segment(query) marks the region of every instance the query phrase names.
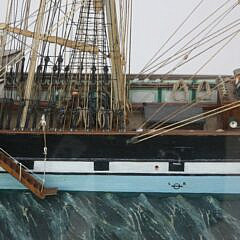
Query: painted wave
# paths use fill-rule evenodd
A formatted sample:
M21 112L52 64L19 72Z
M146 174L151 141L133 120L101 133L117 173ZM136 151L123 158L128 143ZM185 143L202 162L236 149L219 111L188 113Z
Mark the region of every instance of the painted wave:
M49 198L46 200L39 200L32 196L29 192L14 191L0 192L0 239L29 240L45 239L70 240L78 239L87 240L145 240L149 240L153 239L162 240L181 240L185 239L194 240L219 240L223 239L230 240L240 240L240 198L225 199L212 196L189 197L181 196L150 196L142 194L136 195L127 195L103 193L101 194L73 193L60 192L57 197Z

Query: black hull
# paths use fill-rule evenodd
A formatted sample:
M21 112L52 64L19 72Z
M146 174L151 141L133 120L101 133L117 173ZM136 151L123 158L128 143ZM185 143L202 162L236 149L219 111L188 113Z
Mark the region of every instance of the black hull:
M90 135L73 133L69 134L63 133L47 134L48 162L43 162L43 136L39 133L8 133L0 135L1 147L35 173L41 178L46 172L48 187L66 191L135 192L164 193L177 193L186 194L193 193L240 194L239 180L240 162L240 136L162 136L137 144L126 144L132 136L127 134L94 134ZM25 189L7 173L1 171L0 178L0 189Z
M99 159L140 160L188 160L192 161L197 160L229 160L229 159L238 161L240 157L240 136L162 136L137 144L128 144L127 141L132 137L124 134L120 135L80 135L70 134L66 135L52 134L47 135L48 158L53 159ZM14 134L0 134L0 147L16 158L34 159L43 157L43 135L39 134Z

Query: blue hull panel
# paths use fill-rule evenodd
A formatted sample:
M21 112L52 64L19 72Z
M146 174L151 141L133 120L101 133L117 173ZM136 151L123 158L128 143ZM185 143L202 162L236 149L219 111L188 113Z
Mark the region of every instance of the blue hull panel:
M123 192L134 193L138 192L147 193L184 193L189 194L200 193L223 194L240 194L240 176L124 176L102 175L46 175L46 187L58 187L59 190L66 191L100 192ZM26 189L18 181L9 175L4 173L5 174L0 174L0 189Z

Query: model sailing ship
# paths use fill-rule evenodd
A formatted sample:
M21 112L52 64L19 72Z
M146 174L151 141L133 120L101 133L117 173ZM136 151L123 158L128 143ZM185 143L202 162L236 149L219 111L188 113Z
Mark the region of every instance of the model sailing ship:
M9 0L6 21L0 24L1 36L0 63L0 163L0 189L22 189L26 187L42 198L56 193L56 189L70 191L138 192L165 193L240 193L240 132L238 128L240 122L238 85L240 71L236 70L234 77L216 77L212 83L207 80L196 82L197 76L189 76L191 81L181 79L165 81L171 76L167 75L161 76L162 80L152 80L147 75L135 76L126 76L129 49L131 42L131 1L119 1L119 8L114 0L51 1L41 0L36 12L32 12L34 2L30 0L15 1ZM169 90L168 101L155 103L144 100L138 104L129 101L129 93L133 87L141 89L156 89L159 95ZM226 31L226 27L205 36L201 41L197 41L185 51L179 51L187 62L194 48L217 36L221 31Z

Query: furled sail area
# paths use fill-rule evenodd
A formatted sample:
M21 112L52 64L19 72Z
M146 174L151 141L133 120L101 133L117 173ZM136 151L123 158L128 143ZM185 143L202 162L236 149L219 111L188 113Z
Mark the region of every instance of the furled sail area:
M0 129L38 129L39 118L44 114L47 120L47 125L50 130L95 130L99 131L124 130L126 115L125 104L124 65L121 54L115 1L89 0L78 1L74 0L52 0L38 1L24 0L18 1L10 0L8 8L8 13L4 23L0 23L1 38L0 61L0 72L4 87L0 88L1 107L0 112Z

